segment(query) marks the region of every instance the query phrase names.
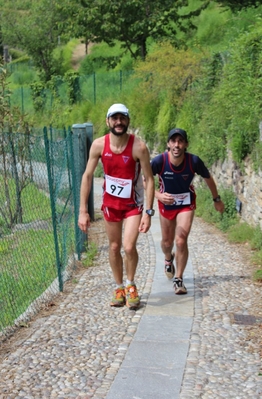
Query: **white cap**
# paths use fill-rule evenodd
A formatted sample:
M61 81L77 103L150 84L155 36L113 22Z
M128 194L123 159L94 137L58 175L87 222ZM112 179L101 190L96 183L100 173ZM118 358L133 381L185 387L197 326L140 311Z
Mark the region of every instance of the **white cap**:
M129 117L129 112L125 105L123 104L113 104L108 110L107 115L107 119L115 114L120 113L128 117Z

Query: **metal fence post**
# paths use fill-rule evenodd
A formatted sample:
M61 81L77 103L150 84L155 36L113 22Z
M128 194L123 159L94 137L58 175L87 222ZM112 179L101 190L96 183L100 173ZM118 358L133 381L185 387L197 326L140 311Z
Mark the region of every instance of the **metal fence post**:
M94 100L94 104L96 104L96 74L94 71L93 76L93 90Z
M78 220L79 211L80 199L80 188L81 184L82 176L85 170L89 155L90 148L93 140L93 125L90 123L86 123L82 124L76 124L72 125L73 141L73 146L75 177L75 187L76 193L73 194L76 196L76 202L75 216ZM90 216L91 220L94 220L94 206L93 181L88 201L88 212ZM80 248L81 252L86 252L86 245L88 241L88 238L86 234L81 231L79 236L80 240Z
M50 154L50 142L48 138L48 132L45 126L43 130L44 134L45 149L46 157L46 161L48 177L49 190L51 207L52 219L54 239L55 246L56 262L58 278L60 292L64 291L63 290L63 286L62 267L59 254L58 232L57 231L56 209L55 207L54 184L54 180L52 174L52 170L53 158Z

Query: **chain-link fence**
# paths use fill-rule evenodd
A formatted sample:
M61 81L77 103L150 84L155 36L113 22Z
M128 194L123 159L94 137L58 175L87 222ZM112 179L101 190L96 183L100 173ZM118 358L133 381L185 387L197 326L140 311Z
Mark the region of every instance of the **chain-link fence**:
M116 71L118 72L96 73L88 75L82 75L80 76L76 73L69 78L56 77L52 83L49 83L50 88L42 86L32 87L29 85L24 85L11 90L10 99L10 106L13 107L15 106L22 111L22 113L32 114L39 111L44 112L50 111L54 105L55 101L59 101L60 104L66 106L83 101L88 101L94 104L98 101L106 100L111 93L123 93L128 92L138 85L138 80L134 78L132 71Z
M75 265L75 259L79 257L77 249L79 238L79 231L77 227L75 209L79 200L79 195L74 188L75 182L75 175L73 142L71 129L60 131L44 128L41 135L7 133L0 135L0 309L0 338L4 338L17 326L31 318L53 295L63 290L64 281L70 277Z

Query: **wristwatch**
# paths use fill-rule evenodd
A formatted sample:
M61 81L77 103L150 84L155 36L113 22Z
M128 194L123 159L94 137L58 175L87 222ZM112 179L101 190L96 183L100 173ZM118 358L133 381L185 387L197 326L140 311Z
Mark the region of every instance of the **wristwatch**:
M219 194L216 198L213 198L213 201L216 202L220 202L221 200L221 198Z
M146 210L146 213L150 216L154 216L155 212L155 210L153 209L150 209Z

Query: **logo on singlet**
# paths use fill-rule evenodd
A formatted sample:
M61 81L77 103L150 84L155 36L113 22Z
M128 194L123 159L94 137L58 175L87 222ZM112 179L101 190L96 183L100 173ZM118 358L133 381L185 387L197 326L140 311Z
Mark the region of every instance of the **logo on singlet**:
M182 178L185 180L187 180L189 176L190 175L182 175Z
M124 163L127 163L129 159L129 157L127 156L122 156Z
M112 153L110 153L106 152L104 156L111 157L112 157Z

